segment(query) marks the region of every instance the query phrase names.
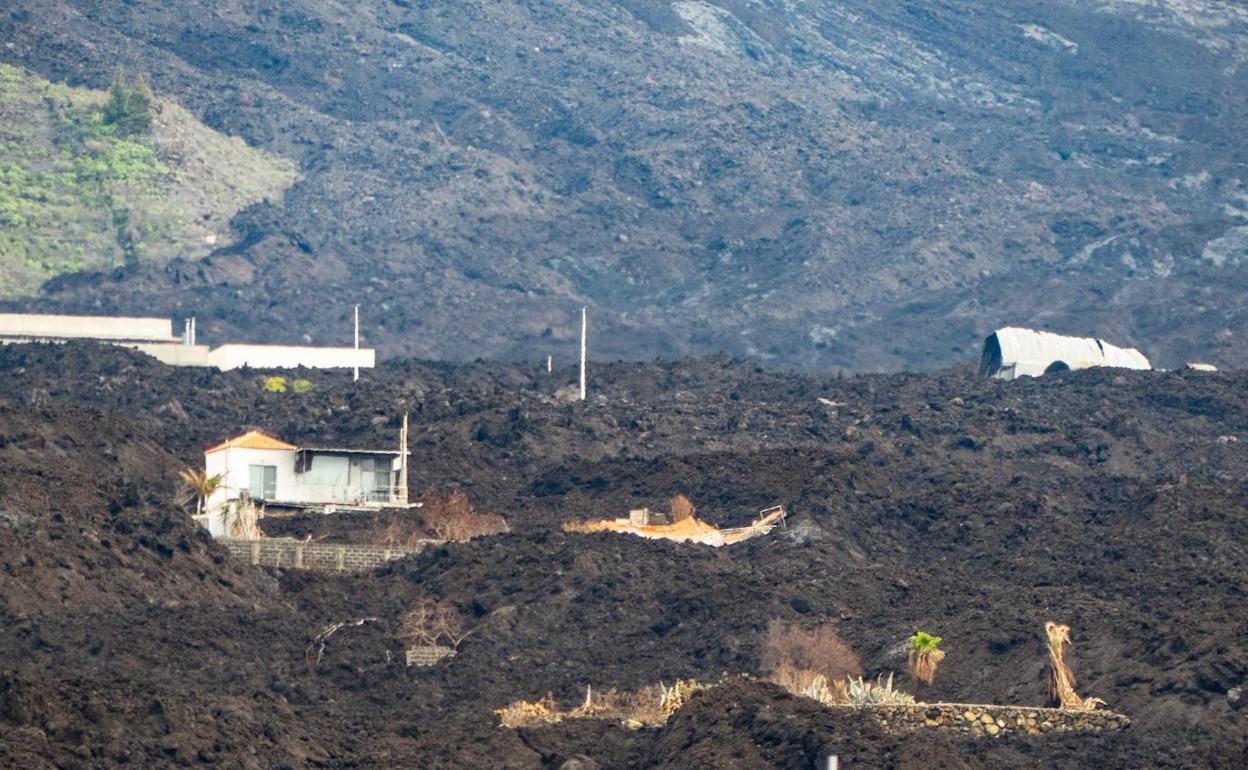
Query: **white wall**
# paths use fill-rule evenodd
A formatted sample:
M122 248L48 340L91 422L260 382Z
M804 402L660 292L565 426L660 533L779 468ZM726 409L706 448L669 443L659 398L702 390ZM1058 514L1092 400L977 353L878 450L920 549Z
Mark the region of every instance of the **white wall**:
M170 319L159 318L53 315L0 313L0 336L14 337L26 339L84 339L166 342L178 339L173 333L173 323Z
M235 369L244 366L260 369L269 368L296 368L301 366L311 368L348 368L352 367L371 368L375 366L375 351L369 348L266 345L226 344L214 349L210 358L211 364L223 370Z
M186 366L205 367L214 365L210 362L211 347L204 345L191 345L164 343L155 344L147 343L127 345L127 346L149 355L165 364L173 366Z
M169 365L215 367L222 370L230 370L246 366L257 369L305 368L374 368L376 358L375 350L368 348L232 344L211 348L203 345L161 344L136 344L130 346Z
M222 475L222 482L207 502L206 509L217 515L216 509L225 503L238 498L240 492L250 490L250 465L270 465L276 467L276 500L283 502L363 504L363 475L361 460L367 455L344 457L318 455L313 458L313 473L295 474L296 451L292 450L268 450L231 447L225 449L205 454L205 470L208 475ZM318 463L329 471L318 472Z
M223 474L223 479L217 490L209 499L209 508L214 508L227 501L237 499L241 491L248 491L250 487L250 465L270 465L276 467L276 498L283 500L297 499L296 494L297 484L294 470L295 450L257 449L230 447L225 449L205 454L206 472L210 475Z
M246 366L257 369L308 368L374 368L376 363L375 351L369 348L242 344L225 344L214 348L204 345L185 345L173 333L173 321L160 318L53 315L0 313L0 342L16 342L42 340L55 341L82 339L119 343L139 350L171 366L199 366L230 370Z

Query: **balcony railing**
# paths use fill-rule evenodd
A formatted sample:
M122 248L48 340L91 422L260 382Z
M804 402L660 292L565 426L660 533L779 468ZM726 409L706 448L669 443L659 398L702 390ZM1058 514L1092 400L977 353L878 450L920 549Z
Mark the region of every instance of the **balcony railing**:
M319 504L330 503L350 505L397 503L401 498L400 487L396 485L380 488L365 489L357 486L341 485L326 485L299 483L292 486L279 487L274 495L264 498L254 498L257 502L280 503L298 503ZM242 492L251 492L247 487L236 488L226 487L222 490L227 500L237 499Z

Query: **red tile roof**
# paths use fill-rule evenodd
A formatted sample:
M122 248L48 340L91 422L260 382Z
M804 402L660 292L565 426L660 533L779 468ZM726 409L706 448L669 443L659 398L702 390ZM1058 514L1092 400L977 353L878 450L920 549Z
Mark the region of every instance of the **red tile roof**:
M228 440L204 451L210 453L232 448L279 450L296 450L295 446L282 441L257 430L252 430Z

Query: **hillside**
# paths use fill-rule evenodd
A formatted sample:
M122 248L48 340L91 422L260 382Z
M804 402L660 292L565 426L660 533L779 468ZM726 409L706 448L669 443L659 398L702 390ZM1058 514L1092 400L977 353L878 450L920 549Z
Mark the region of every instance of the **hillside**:
M0 297L32 295L46 282L61 275L109 271L122 267L163 269L171 260L194 261L231 242L230 220L243 208L269 199L278 200L296 176L293 164L211 130L170 99L157 99L150 131L128 136L103 117L109 93L48 82L22 69L0 63Z
M725 358L604 366L588 403L567 403L554 394L570 375L525 365L390 363L353 385L347 376L312 372L311 392L266 393L257 373L174 370L127 351L75 344L0 348L0 525L8 545L0 558L0 767L111 767L209 763L241 767L557 768L581 755L606 768L803 769L830 746L856 768L1240 768L1248 757L1242 694L1248 672L1244 643L1248 421L1244 375L1089 371L1007 383L979 380L966 371L841 378L786 375ZM389 445L403 409L412 412L413 490L463 488L480 508L507 514L513 533L439 548L358 577L258 570L229 561L173 503L175 469L200 461L202 449L247 425L314 445ZM760 670L760 637L772 617L805 623L830 621L860 654L868 673L905 669L898 643L919 626L944 635L949 653L926 698L1040 705L1045 701L1043 621L1070 622L1081 691L1102 698L1134 720L1124 733L984 740L927 733L895 738L762 684L745 682L697 697L658 732L577 723L518 732L498 729L492 708L549 692L571 705L590 683L597 689ZM663 505L675 491L689 494L705 519L730 526L779 501L793 513L787 529L721 550L609 534L573 535L556 531L561 520ZM403 668L397 617L421 595L447 600L481 629L452 661L427 671ZM379 619L334 638L319 665L309 666L305 648L318 629L360 616Z
M1248 118L1248 16L1241 5L1213 0L985 3L926 0L901 5L852 0L831 2L599 0L430 2L301 0L222 5L71 0L0 12L0 57L49 79L102 88L115 65L140 73L214 129L297 162L303 176L284 199L248 208L233 219L231 244L202 261L130 266L118 274L54 281L30 307L199 314L204 339L345 340L352 304L364 304L367 341L387 353L439 358L565 358L572 352L578 307L592 305L598 356L635 358L723 350L785 365L857 369L930 368L966 359L989 328L1006 323L1035 325L1138 345L1164 366L1196 358L1233 366L1248 361L1242 335L1248 217L1245 123Z

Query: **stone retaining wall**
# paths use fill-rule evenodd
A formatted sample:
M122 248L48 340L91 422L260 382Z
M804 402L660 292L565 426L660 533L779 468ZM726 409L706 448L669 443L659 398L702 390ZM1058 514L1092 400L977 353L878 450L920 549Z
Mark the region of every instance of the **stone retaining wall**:
M261 566L341 572L370 570L391 560L402 558L440 541L423 541L417 547L389 547L383 546L322 543L309 543L286 538L264 538L256 540L230 539L217 539L234 557Z
M937 729L990 737L1012 734L1040 735L1055 732L1104 732L1122 729L1130 725L1130 719L1124 715L1110 711L1080 711L1046 708L1012 706L938 703L888 706L834 706L833 708L871 709L882 727L891 732L900 732L921 729Z

